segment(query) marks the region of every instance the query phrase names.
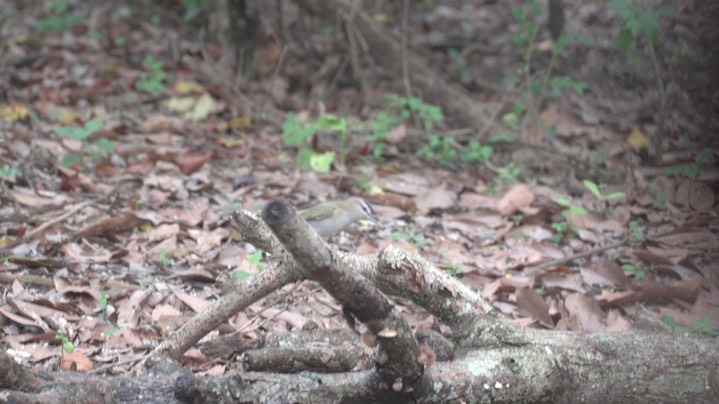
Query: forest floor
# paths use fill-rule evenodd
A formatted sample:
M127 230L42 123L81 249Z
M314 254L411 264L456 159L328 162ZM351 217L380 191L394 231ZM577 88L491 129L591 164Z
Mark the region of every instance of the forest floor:
M674 16L660 17L655 51L667 103L661 164L654 159L662 100L646 38L636 38L628 54L617 47L615 40L625 19L604 2L582 2L568 9L564 30L575 38L556 59L548 30L523 2L424 2L412 9L408 38L449 81L464 87L475 100L496 112L485 134L462 126L431 100L406 98L407 84L383 72L368 57L360 57L361 85L341 41L345 34L301 14L292 2L283 2L284 43L278 33L260 39L250 76L233 74L230 44L220 38L222 12L206 12L193 19L177 11L181 2L38 2L0 1L0 214L0 342L15 358L40 369L97 369L122 373L130 366L102 367L139 358L221 294L218 277L241 277L250 282L268 258L245 242L228 215L235 209L257 210L273 199L283 197L299 208L355 194L372 201L381 223L359 223L331 240L342 249L373 256L390 244L418 253L483 296L508 319L528 327L595 332L628 330L627 313L640 304L679 332L719 336L719 221L716 198L719 187L719 95L712 44L711 5L689 6L680 1L648 2L672 8ZM312 281L285 287L234 316L225 327L209 335L239 331L250 341L269 331L298 330L311 321L330 329L347 327L339 306ZM185 353L183 364L197 373L221 374L241 366L234 358L210 357L195 348ZM422 309L397 300L411 326L451 335L451 330ZM374 10L377 23L399 17ZM389 35L400 35L399 24L386 24Z

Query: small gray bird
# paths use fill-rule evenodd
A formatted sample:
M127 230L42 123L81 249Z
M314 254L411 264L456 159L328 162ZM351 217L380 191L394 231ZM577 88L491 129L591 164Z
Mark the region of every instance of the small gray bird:
M309 224L324 238L328 238L337 233L352 223L359 220L369 220L376 223L379 221L375 214L371 205L367 200L357 197L351 197L344 200L321 203L305 210L299 212L300 216Z

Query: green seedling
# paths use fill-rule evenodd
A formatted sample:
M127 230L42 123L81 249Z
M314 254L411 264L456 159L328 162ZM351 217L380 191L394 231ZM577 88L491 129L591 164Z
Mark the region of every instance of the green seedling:
M567 221L568 215L586 215L588 212L580 206L574 205L568 200L564 198L557 198L553 201L559 205L564 207L560 214L565 218L565 221L552 223L551 226L555 233L553 240L559 244L565 235L572 234L577 234L577 230Z
M37 21L34 26L35 31L42 34L47 34L64 32L68 31L82 23L85 18L84 13L74 11L70 11L67 0L56 0L46 2L45 8L51 15Z
M498 175L495 180L498 185L506 185L516 183L517 179L521 173L521 169L513 163L509 163L506 167L499 167L497 171Z
M120 328L115 325L114 325L111 321L107 320L105 322L108 327L109 328L101 333L102 338L106 339L112 336L113 335L117 334L121 331Z
M108 297L106 293L104 292L102 292L98 300L98 303L101 311L105 311L107 309L108 303Z
M709 170L712 168L719 154L716 150L710 148L706 148L698 153L693 163L671 166L665 169L666 175L670 176L674 175L679 176L685 176L689 178L697 178L702 171Z
M14 167L12 167L7 164L6 164L1 168L0 169L0 178L9 178L14 176L18 173L18 169Z
M462 273L461 268L459 264L454 262L447 262L440 264L440 268L442 269L448 274L454 277L459 277Z
M259 270L263 270L265 268L265 264L261 262L263 258L263 251L261 250L255 250L248 258L248 262L253 265L257 267Z
M634 265L630 264L625 264L621 266L622 269L632 274L633 278L633 283L636 283L641 281L645 276L645 272L635 267Z
M58 135L68 137L81 142L81 150L80 154L74 153L66 153L61 160L61 165L68 167L78 163L82 163L85 159L94 160L103 155L109 154L115 151L116 142L103 138L93 141L89 141L89 138L103 127L103 122L99 120L90 120L82 127L75 127L63 126L55 128L55 131Z
M588 180L584 180L583 183L588 190L600 201L604 203L605 202L610 200L622 198L627 196L622 192L615 192L610 194L604 195L600 190L606 188L606 184L597 184L593 182Z
M675 18L676 14L672 9L664 7L651 10L636 0L612 0L608 3L621 19L619 34L617 38L617 46L632 57L642 56L650 60L659 94L659 103L657 123L657 130L655 138L655 157L659 162L662 158L664 135L664 127L669 105L665 84L660 65L655 49L661 30L660 18ZM646 54L640 51L636 45L641 37L646 47Z
M55 339L60 340L63 348L67 353L73 353L75 348L74 347L74 346L67 335L64 329L61 328L56 331L56 334Z
M289 113L286 117L282 127L283 141L286 146L300 146L297 159L299 167L303 169L310 169L319 172L329 172L335 159L335 152L329 152L319 153L306 146L310 139L321 130L331 133L339 135L340 139L340 146L338 156L338 164L344 166L346 161L347 145L350 129L347 121L343 118L330 114L323 114L317 121L306 124L301 123L294 114Z
M136 282L141 286L148 286L153 284L154 282L154 278L148 277L147 278L137 279Z
M169 267L174 266L174 261L173 259L169 257L169 250L165 249L163 249L159 255L158 258L158 262L162 265L166 267Z
M719 336L719 329L710 325L708 316L703 316L696 319L691 329L680 325L679 325L672 315L666 315L664 318L664 322L673 330L684 335L688 335L692 333L703 336L710 337L714 337Z
M251 274L246 271L243 270L238 268L232 271L232 275L237 278L247 278L251 276Z
M633 220L628 223L628 226L631 239L635 242L642 242L646 239L644 231L640 226L639 220Z
M388 237L391 240L402 241L406 241L410 243L415 249L420 249L429 244L430 242L423 233L419 232L416 229L412 228L405 232L394 232L389 234Z
M153 56L147 55L142 63L149 72L141 75L135 86L137 90L152 94L162 92L165 88L164 81L166 77L166 73L163 69L161 61L156 60Z
M555 75L553 71L559 57L564 55L569 45L578 42L590 43L591 39L585 36L564 34L557 38L551 51L551 58L548 66L543 72L533 73L534 68L532 59L534 54L539 51L537 38L540 31L540 24L542 20L542 8L539 2L535 0L531 0L510 8L519 28L510 40L524 52L523 63L519 69L519 76L507 76L504 81L518 91L517 101L512 105L512 111L502 117L505 124L513 130L520 130L528 124L537 124L543 130L548 131L539 117L547 99L560 97L568 91L582 94L587 87L586 83L564 75Z

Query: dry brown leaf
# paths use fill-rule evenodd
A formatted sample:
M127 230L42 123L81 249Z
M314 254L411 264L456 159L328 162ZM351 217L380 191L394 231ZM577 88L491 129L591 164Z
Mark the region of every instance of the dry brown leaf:
M118 306L118 316L117 325L123 328L127 326L133 327L137 325L141 314L142 308L141 306L144 301L153 291L149 289L135 290L130 297L120 302Z
M472 192L465 192L461 194L459 201L459 205L467 208L471 210L478 209L493 209L497 206L498 202L498 198L484 195Z
M691 179L685 179L679 186L676 192L675 201L680 204L698 211L709 211L715 202L715 197L713 189L702 182Z
M61 365L61 369L64 371L72 371L85 372L91 370L93 367L93 362L85 355L77 350L76 350L71 353L66 353L62 356Z
M617 310L610 310L607 315L606 322L606 326L605 331L610 332L621 332L630 330L632 328L632 324Z
M45 331L49 331L50 327L39 316L35 316L34 315L35 319L29 318L15 313L0 306L0 313L8 319L18 324L25 326L37 327Z
M542 283L548 293L555 289L559 289L568 290L580 293L586 293L585 289L582 285L581 281L574 279L569 276L561 275L551 273L542 277Z
M603 318L603 314L597 303L590 298L582 294L576 293L568 295L565 301L565 306L570 315L576 319L580 328L574 331L588 331L592 332L601 331L604 327Z
M417 173L404 172L400 174L388 175L377 179L376 185L382 188L386 191L389 191L410 196L414 196L425 193L433 186L427 176Z
M187 293L176 287L170 287L174 295L196 313L202 312L210 303L206 299L191 295Z
M503 215L509 215L516 212L521 209L529 207L534 200L535 196L534 194L528 186L524 184L517 184L504 194L497 203L497 210Z
M427 212L432 209L447 209L454 206L456 202L456 193L450 190L445 186L443 186L432 188L416 196L414 200L417 207L421 212Z
M605 259L601 259L586 265L581 265L580 272L585 282L590 285L594 285L618 287L625 287L628 283L628 278L622 269L612 261Z
M29 188L14 187L6 191L13 197L13 199L21 205L32 207L40 207L61 206L69 203L69 199L64 195L48 191L38 191L38 193Z
M548 307L543 298L538 295L534 289L530 288L521 288L516 291L516 299L517 307L520 313L532 317L544 326L550 329L554 327L554 324L549 313Z
M102 293L97 287L88 286L84 285L74 285L68 281L58 276L54 276L53 281L56 289L59 293L64 295L69 293L80 294L85 294L99 301Z
M222 240L229 236L228 230L221 228L217 228L211 231L195 229L188 229L189 235L196 240L197 244L196 253L201 254L216 248L222 244Z

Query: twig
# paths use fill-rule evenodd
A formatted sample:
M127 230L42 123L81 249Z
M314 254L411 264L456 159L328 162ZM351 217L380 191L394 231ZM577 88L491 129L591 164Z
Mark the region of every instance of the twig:
M94 374L104 372L105 370L109 370L115 367L129 364L133 364L142 360L145 357L141 357L129 359L108 364L92 369L86 372L86 373L90 374Z
M70 210L63 214L57 217L42 224L33 230L27 233L25 236L6 244L3 248L12 248L26 240L31 239L48 228L58 223L63 221L72 216L92 203L92 201L86 201L76 206Z
M402 19L402 35L401 39L402 59L402 75L405 92L405 97L408 99L412 98L412 87L409 75L408 56L408 34L409 26L408 28L409 10L409 0L403 0Z
M662 154L663 154L664 129L668 106L668 100L664 84L661 76L661 72L659 64L651 38L649 38L649 52L656 80L659 93L660 101L659 117L655 139L655 160L657 163L661 163L663 158Z
M582 258L586 258L624 245L630 238L626 238L618 242L602 247L596 248L586 252L579 253L559 259L549 261L524 269L523 274L527 275L531 275L538 271L551 267L563 264Z

